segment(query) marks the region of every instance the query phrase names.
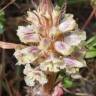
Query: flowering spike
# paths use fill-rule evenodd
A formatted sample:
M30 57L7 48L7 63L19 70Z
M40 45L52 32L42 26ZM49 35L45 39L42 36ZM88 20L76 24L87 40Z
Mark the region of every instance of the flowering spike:
M43 88L47 88L48 90L52 88L53 87L48 85L55 83L53 81L57 78L53 78L56 77L56 73L63 69L66 70L66 74L68 74L75 78L80 77L78 74L79 74L79 68L87 66L86 65L81 55L78 59L78 61L74 54L76 50L78 53L83 45L83 43L86 38L86 33L79 30L78 26L75 20L74 19L72 14L66 14L65 11L61 20L61 12L60 8L56 7L54 8L51 0L41 0L41 1L37 10L29 11L28 10L28 15L27 19L30 23L30 25L24 26L19 26L17 32L17 34L21 41L27 45L27 46L21 49L16 50L15 54L14 54L18 61L19 65L23 64L25 66L24 73L26 75L25 77L25 81L28 86L34 86L39 83ZM33 64L34 68L31 67L30 64ZM46 95L42 95L38 94L41 96L48 96ZM52 75L55 74L55 76ZM32 96L34 96L33 93ZM60 88L59 89L62 91ZM50 96L52 95L47 95Z

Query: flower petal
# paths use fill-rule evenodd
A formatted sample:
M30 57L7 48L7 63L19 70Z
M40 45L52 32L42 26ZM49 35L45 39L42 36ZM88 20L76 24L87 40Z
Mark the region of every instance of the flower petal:
M38 16L35 14L35 10L34 12L28 11L27 12L28 15L27 20L35 25L39 25L40 21L39 23L39 19Z
M55 86L52 96L64 96L64 91L62 86L59 86L59 84L56 86Z
M80 32L76 33L73 33L70 35L64 38L64 41L71 46L78 46L81 42L82 41L86 40L86 33L84 32Z
M41 71L36 69L33 69L28 63L25 67L24 71L23 72L26 76L25 77L25 81L28 86L34 86L36 82L34 81L38 81L41 85L45 85L43 84L47 83L47 79L45 74Z
M21 41L25 43L31 43L31 42L35 43L40 41L40 36L41 35L37 34L39 30L39 28L36 28L38 27L31 25L26 26L24 27L25 26L20 26L18 27L17 34Z
M32 46L25 48L21 50L16 50L14 54L18 61L18 62L20 65L23 64L31 63L37 59L40 52L40 50L35 46Z
M71 46L70 46L66 43L61 41L57 41L57 43L56 41L54 46L56 51L62 54L63 55L70 55L73 51L74 48Z
M74 79L81 79L83 77L78 73L74 73L76 74L71 74L71 77Z
M29 76L25 76L24 81L25 79L26 85L30 86L34 86L35 84L35 79L33 79L33 78Z
M32 72L33 70L33 68L29 65L31 64L26 64L26 65L23 71L23 72L26 76L27 74Z
M83 62L81 62L77 60L69 58L64 58L64 62L66 66L70 67L74 67L79 68L87 66L86 65L86 63L83 59Z
M59 30L63 33L70 31L74 29L76 25L76 23L72 16L69 16L65 18L59 26Z
M54 72L58 72L60 69L64 69L65 67L63 60L60 59L55 57L50 57L48 58L43 62L40 64L40 69L44 71Z

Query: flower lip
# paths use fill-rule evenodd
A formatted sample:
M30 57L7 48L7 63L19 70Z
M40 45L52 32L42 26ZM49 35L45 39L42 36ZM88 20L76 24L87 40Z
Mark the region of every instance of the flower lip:
M82 62L81 60L81 62L77 60L70 58L64 58L64 62L66 66L72 67L81 68L85 66L86 66L85 61Z
M38 47L34 46L32 46L19 50L15 51L15 53L14 54L17 59L19 64L25 64L34 62L38 57L40 52L41 52L39 48L38 50Z
M29 25L27 26L23 27L25 26L19 26L17 32L18 37L19 37L22 42L27 43L34 42L32 43L36 42L39 42L40 40L40 34L38 34L39 29L37 29L39 28L33 25Z
M31 67L29 63L27 66L26 64L24 71L23 72L26 76L25 77L25 81L28 86L34 86L37 80L41 85L43 85L47 83L47 79L45 74L41 71L36 69L36 70Z
M65 17L66 17L61 23L58 27L62 34L63 33L68 32L74 29L76 25L76 21L73 19L73 15L71 14L66 14ZM69 16L68 17L68 15L69 15Z
M65 55L70 55L72 53L73 49L73 47L62 41L56 41L54 45L56 51L60 53L62 53L60 54L67 56Z

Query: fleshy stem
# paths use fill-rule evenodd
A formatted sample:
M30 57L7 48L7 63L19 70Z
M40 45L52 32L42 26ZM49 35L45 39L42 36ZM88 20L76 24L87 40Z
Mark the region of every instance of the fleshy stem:
M43 86L43 88L44 92L48 93L45 95L50 96L51 92L52 91L55 84L56 79L57 75L56 73L49 73L48 76L48 83Z

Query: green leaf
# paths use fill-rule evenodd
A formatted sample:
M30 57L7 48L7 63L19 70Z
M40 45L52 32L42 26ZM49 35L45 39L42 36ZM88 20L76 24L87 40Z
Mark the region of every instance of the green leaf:
M88 50L86 53L85 58L92 58L96 57L96 50Z
M0 23L4 24L5 20L5 13L2 11L0 11Z
M93 49L91 48L96 47L96 36L91 37L89 40L86 41L86 47L89 49Z
M73 4L77 4L78 2L78 4L87 2L87 0L60 0L56 0L56 3L60 6L62 6L64 2L65 1L67 1L67 3L73 5Z
M96 50L96 48L93 46L89 48L88 51L91 50Z
M64 77L64 81L63 84L65 88L69 88L73 86L73 83L71 79L70 81L70 79L66 77L65 79Z
M93 42L93 40L96 44L96 36L91 37L89 40L88 39L86 43L89 44Z
M5 17L4 18L5 15L3 11L0 11L0 33L1 35L4 31L4 29Z
M1 35L4 31L4 27L0 22L0 33Z

